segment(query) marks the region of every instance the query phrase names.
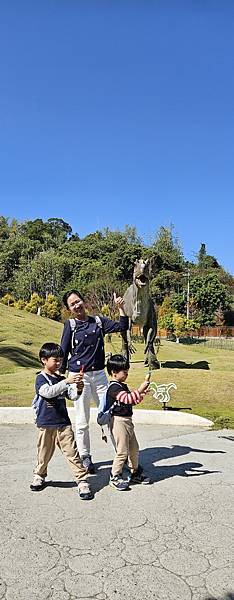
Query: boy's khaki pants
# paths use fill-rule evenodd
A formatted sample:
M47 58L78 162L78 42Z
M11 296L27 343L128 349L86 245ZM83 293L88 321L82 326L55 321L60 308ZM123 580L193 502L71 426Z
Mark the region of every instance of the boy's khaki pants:
M78 482L87 478L87 474L79 455L77 449L73 431L71 425L59 428L38 428L37 457L37 465L34 470L34 474L38 474L42 477L47 477L47 466L53 455L57 444L64 455L75 479Z
M131 471L136 471L138 467L139 451L139 446L135 435L133 422L132 421L132 417L124 417L114 416L113 421L111 425L111 432L114 438L116 446L116 452L113 463L112 468L112 476L121 475L126 459L128 459L128 465Z

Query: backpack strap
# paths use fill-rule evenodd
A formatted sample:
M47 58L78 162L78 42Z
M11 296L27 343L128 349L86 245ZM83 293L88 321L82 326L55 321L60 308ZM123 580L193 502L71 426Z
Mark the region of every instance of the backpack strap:
M41 373L47 381L51 387L53 385L50 379L47 374L42 371L41 372Z
M122 386L120 382L114 381L112 381L109 383L108 390L112 384L116 384L120 386L122 389ZM112 405L110 409L119 404L120 403L116 400L115 400Z
M74 318L70 318L69 320L71 332L71 348L73 352L73 350L75 345L74 342L74 338L76 326L76 319Z
M98 326L100 329L102 336L103 338L104 336L103 329L103 325L101 319L97 314L94 318L95 318L95 321Z
M37 393L36 393L32 401L32 407L34 411L34 415L35 421L36 423L37 413L38 408L40 401L40 395ZM53 385L50 379L46 373L42 371L39 373L37 374L43 375L43 376L51 387Z

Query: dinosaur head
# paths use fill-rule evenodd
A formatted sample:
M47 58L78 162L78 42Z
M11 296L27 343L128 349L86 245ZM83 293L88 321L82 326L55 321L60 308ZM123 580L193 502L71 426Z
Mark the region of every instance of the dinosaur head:
M140 288L144 287L149 284L149 278L150 280L149 273L149 261L147 258L144 262L143 258L138 260L136 260L134 264L133 281L139 289Z

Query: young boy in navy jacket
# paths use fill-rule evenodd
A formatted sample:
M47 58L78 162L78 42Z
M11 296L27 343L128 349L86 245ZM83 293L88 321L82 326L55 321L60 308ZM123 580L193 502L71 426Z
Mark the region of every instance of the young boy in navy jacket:
M129 484L142 483L147 484L151 483L149 478L144 475L142 467L139 464L139 446L136 437L132 420L133 411L132 407L142 401L149 388L149 376L146 376L145 380L137 389L130 391L125 382L128 376L129 366L128 362L120 353L112 356L107 362L107 371L111 378L106 397L107 405L111 413L112 418L110 424L110 430L114 440L116 451L112 466L110 478L110 485L119 491L123 491L129 488ZM131 474L127 481L122 478L122 471L127 461Z
M90 500L93 496L87 481L87 473L78 453L71 424L66 405L66 397L73 399L74 392L72 384L76 383L78 392L82 392L83 386L82 373L70 373L66 378L58 374L64 355L62 348L57 344L51 342L43 345L39 352L39 358L44 367L42 371L37 375L35 384L36 392L36 396L33 402L38 430L37 459L37 464L34 470L34 478L30 487L32 491L38 491L45 487L45 479L47 475L47 466L53 455L57 444L64 455L70 467L78 486L78 493L81 499Z

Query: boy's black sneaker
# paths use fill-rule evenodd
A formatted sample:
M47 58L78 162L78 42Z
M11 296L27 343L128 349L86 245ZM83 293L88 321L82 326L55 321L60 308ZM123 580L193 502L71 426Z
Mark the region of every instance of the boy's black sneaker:
M113 476L111 474L110 479L110 485L119 491L125 491L129 489L129 483L127 480L123 480L119 475Z
M81 457L82 463L83 461L83 465L85 468L87 473L91 474L95 474L95 468L90 455L86 455L88 456Z
M130 475L129 480L129 484L139 484L148 485L152 483L151 479L143 473L142 467L139 469L138 469Z

